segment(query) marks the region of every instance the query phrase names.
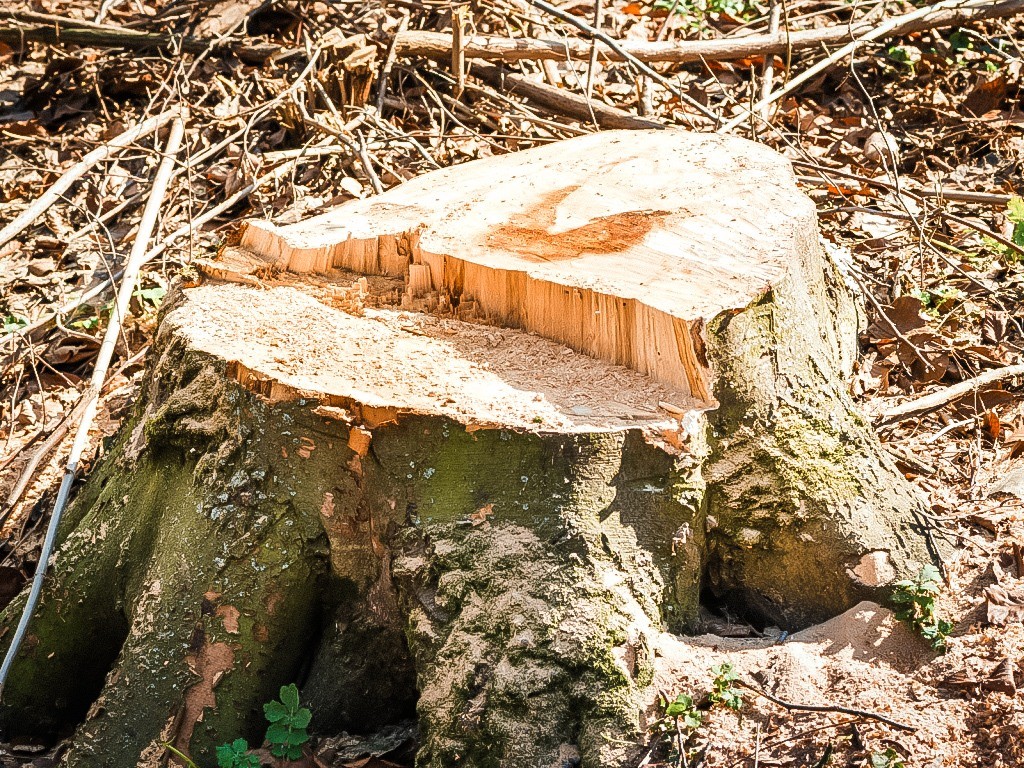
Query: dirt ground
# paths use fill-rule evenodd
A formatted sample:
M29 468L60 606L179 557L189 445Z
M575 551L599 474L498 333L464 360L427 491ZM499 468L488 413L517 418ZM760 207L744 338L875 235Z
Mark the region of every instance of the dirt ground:
M867 43L775 101L760 118L745 119L745 106L760 98L767 62L777 90L824 58L823 46L794 49L783 54L653 65L660 80L606 56L514 61L505 67L528 81L663 125L709 130L741 117L733 133L763 141L788 156L818 209L825 238L837 259L847 264L868 311L860 365L851 385L897 465L931 503L931 534L943 555L937 613L955 623L944 654L936 652L885 607L864 603L825 624L788 636L722 615L715 635L662 638L657 683L667 701L686 693L704 707L717 664L731 663L743 684L741 710L709 707L685 749L691 766L1024 766L1024 464L1024 375L995 375L926 410L896 413L900 404L1024 361L1024 90L1024 6L1015 15L920 31ZM243 217L290 223L342 201L374 194L425 171L597 130L587 108L557 106L494 79L471 56L461 77L448 59L400 55L396 41L406 30L451 34L455 23L473 35L587 42L587 33L525 0L480 0L467 6L422 1L198 0L17 0L0 9L0 226L8 224L87 153L145 117L182 104L190 108L184 152L165 202L148 264L108 380L85 464L86 473L131 405L162 297L173 280L198 280L192 261L233 240ZM32 574L84 389L110 312L110 292L77 298L117 274L136 232L160 145L154 133L95 166L34 222L0 246L0 539L0 602L7 603ZM743 0L616 1L601 3L600 28L615 40L639 42L733 39L770 30L773 4ZM796 0L778 4L782 29L795 32L881 24L887 18L916 11L909 2ZM398 728L384 735L324 738L315 744L320 766L408 765L410 730ZM149 48L26 37L26 30L59 26L52 16L137 32L186 34L209 43L198 52L181 51L172 42ZM0 748L0 765L52 765L61 747L14 741ZM584 25L594 23L595 3L569 1L557 7ZM653 736L645 765L679 764L679 758ZM620 400L625 414L666 396L653 390ZM450 326L432 321L424 333L449 340ZM500 363L504 333L488 328ZM777 702L824 707L806 712Z

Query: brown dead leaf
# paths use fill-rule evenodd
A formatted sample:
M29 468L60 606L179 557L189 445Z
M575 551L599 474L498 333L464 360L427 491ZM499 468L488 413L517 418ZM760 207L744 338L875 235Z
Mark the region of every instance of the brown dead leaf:
M1005 338L1007 333L1009 317L1009 313L1004 311L987 310L980 326L982 340L987 343L994 344L999 342Z
M998 108L1007 94L1007 80L1005 75L1000 72L987 76L983 76L969 93L961 105L960 111L972 116L979 117Z
M1009 623L1024 622L1024 586L1020 585L1010 588L997 584L986 588L985 592L987 601L987 621L996 626L1004 626Z
M1017 690L1017 686L1014 677L1014 669L1016 665L1008 658L1004 658L992 671L986 680L981 682L981 689L983 690L1003 693L1009 696L1015 696Z
M994 440L999 438L1002 430L1001 423L999 418L995 411L989 410L982 413L982 422L985 432Z

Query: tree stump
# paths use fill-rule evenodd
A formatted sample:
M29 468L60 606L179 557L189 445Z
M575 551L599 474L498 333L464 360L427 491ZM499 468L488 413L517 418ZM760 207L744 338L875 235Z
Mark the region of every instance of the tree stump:
M209 764L215 744L262 734L261 706L282 684L297 680L319 731L366 730L416 713L421 729L420 766L627 766L641 748L657 632L699 629L702 601L727 605L750 620L793 629L830 617L918 568L928 557L915 521L920 504L851 402L845 382L856 354L857 304L818 240L815 214L783 157L740 139L666 131L601 133L438 171L290 227L255 222L203 270L221 278L178 291L166 304L137 409L71 508L48 587L2 702L7 733L56 733L76 724L67 766L159 765L168 742ZM16 620L22 598L3 613L6 627Z

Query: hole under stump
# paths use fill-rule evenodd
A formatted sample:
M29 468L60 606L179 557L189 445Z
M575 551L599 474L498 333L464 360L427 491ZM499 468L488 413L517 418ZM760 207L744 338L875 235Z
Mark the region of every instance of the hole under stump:
M95 619L87 642L79 643L73 658L63 664L64 668L73 670L73 674L63 675L53 688L55 693L52 703L43 715L37 711L25 712L12 708L5 713L5 726L0 735L2 742L12 745L38 745L43 749L47 749L70 737L102 693L108 675L113 668L130 631L129 621L120 611ZM31 653L37 640L30 625L21 653ZM51 685L53 681L42 682L31 680L28 685ZM13 680L8 680L9 690Z

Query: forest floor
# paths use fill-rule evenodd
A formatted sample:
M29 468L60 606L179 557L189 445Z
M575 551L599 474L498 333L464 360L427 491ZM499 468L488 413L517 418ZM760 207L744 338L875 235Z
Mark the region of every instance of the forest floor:
M713 131L724 128L772 146L793 160L800 182L818 206L824 236L851 267L869 310L861 363L852 385L898 467L931 502L932 534L944 553L936 612L955 623L943 654L934 651L886 609L866 603L826 624L786 638L721 616L718 634L666 639L658 681L668 700L685 693L701 703L718 665L729 663L746 683L739 713L715 706L688 735L683 758L691 766L1024 766L1024 522L1024 375L1008 376L1024 357L1024 158L1024 2L974 3L971 8L1004 8L990 18L887 36L830 59L846 40L789 47L776 54L711 55L680 63L613 62L603 44L593 56L587 26L625 43L740 39L778 29L798 40L801 30L869 32L919 7L889 0L652 0L565 0L552 8L536 0L483 0L462 6L433 0L39 0L6 3L0 13L0 227L8 224L85 155L146 117L188 105L186 142L104 394L85 466L87 471L132 404L161 299L173 279L195 280L193 261L232 237L244 217L292 222L345 200L374 194L431 169L539 145L610 126L649 124ZM0 605L9 601L32 574L77 413L112 305L104 283L117 274L137 229L161 145L151 133L98 164L0 250ZM408 764L407 730L368 738L323 739L309 765L382 766ZM473 56L473 35L534 40L521 60L485 64ZM60 749L16 740L0 749L0 766L52 765ZM927 393L948 401L901 413L898 405ZM645 764L683 764L671 749L652 748ZM782 706L757 690L791 703L825 706L819 713ZM783 94L754 113L766 83ZM174 36L140 42L140 32ZM844 715L829 704L867 712Z

